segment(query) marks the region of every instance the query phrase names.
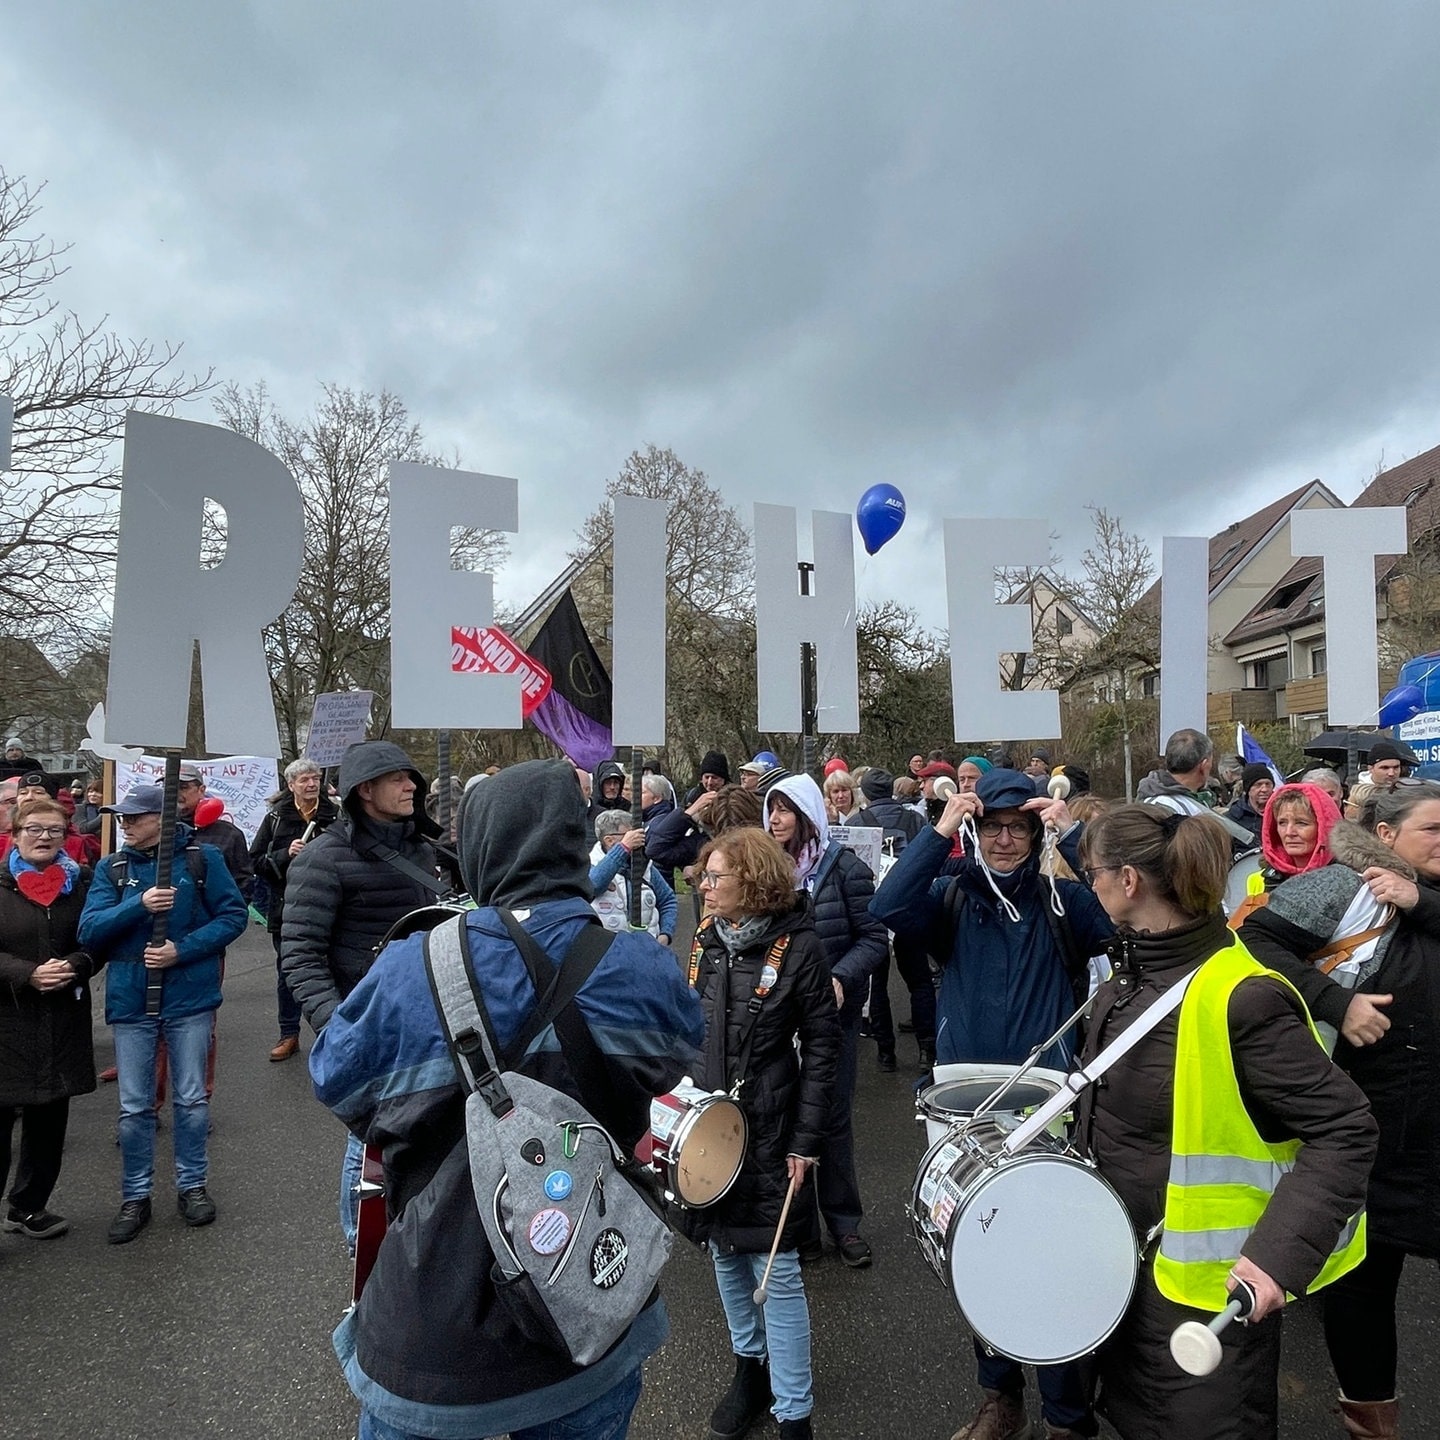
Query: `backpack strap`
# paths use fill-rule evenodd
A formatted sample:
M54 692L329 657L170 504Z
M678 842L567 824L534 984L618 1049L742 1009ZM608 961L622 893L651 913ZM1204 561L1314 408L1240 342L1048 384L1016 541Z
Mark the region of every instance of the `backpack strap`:
M426 932L423 948L428 980L463 1090L480 1094L498 1119L513 1110L513 1101L500 1078L499 1049L492 1023L467 957L466 916L461 915Z

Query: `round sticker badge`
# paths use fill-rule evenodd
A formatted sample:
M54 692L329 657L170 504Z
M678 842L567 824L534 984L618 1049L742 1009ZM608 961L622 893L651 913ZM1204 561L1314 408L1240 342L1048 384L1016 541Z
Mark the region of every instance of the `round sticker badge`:
M544 1184L544 1190L547 1197L554 1201L563 1201L569 1197L573 1188L572 1177L565 1171L556 1170L547 1175Z
M571 1232L571 1221L563 1211L555 1208L546 1208L538 1212L532 1219L528 1228L529 1245L539 1254L547 1256L555 1254L563 1248Z
M628 1246L621 1232L612 1228L606 1228L597 1238L591 1252L590 1267L593 1285L602 1289L609 1289L619 1282L625 1272L628 1262Z
M773 988L777 982L779 973L775 966L767 963L762 968L760 975L760 986L763 990L767 991Z

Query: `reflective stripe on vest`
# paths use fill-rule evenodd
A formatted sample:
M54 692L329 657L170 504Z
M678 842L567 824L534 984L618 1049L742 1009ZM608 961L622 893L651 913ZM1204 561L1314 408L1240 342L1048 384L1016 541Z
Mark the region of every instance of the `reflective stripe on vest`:
M1301 1144L1297 1139L1270 1145L1259 1135L1243 1104L1229 1041L1228 1004L1236 985L1255 976L1268 976L1298 995L1284 978L1260 965L1236 939L1199 968L1180 1007L1176 1048L1172 1156L1166 1195L1165 1226L1153 1269L1160 1292L1177 1303L1212 1311L1223 1310L1229 1297L1225 1282L1281 1179L1292 1169ZM1310 1290L1318 1289L1358 1265L1365 1255L1364 1211L1350 1219Z

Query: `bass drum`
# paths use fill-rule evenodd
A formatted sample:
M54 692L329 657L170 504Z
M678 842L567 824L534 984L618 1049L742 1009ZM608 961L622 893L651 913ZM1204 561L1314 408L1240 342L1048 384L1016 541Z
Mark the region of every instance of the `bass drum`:
M917 1174L909 1210L913 1233L925 1262L949 1289L977 1338L991 1350L1024 1363L1044 1365L1071 1361L1094 1350L1116 1329L1129 1303L1138 1273L1139 1251L1129 1216L1118 1196L1097 1171L1060 1140L1044 1134L1013 1155L1002 1149L1013 1120L982 1120L954 1130L926 1153Z
M1235 859L1230 868L1222 901L1222 907L1227 918L1233 915L1247 899L1250 879L1260 873L1262 866L1262 851L1257 848L1243 853Z

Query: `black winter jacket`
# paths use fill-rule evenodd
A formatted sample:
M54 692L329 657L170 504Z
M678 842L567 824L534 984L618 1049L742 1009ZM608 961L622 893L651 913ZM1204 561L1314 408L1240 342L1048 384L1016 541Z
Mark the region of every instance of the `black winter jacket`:
M891 797L872 799L867 806L856 812L848 821L849 825L883 829L884 840L890 843L892 855L899 857L906 845L925 827L926 821L909 806Z
M90 869L82 869L71 891L45 907L24 898L7 866L0 868L0 1106L38 1105L96 1089L89 981L103 963L78 945L77 926L91 879ZM53 957L69 961L76 973L78 984L41 994L28 983L35 966Z
M829 968L815 932L808 901L798 896L793 910L778 916L744 952L732 959L708 919L698 934L699 970L694 982L705 1014L704 1060L696 1079L703 1089L728 1091L741 1080L738 1099L749 1126L742 1171L727 1196L700 1214L698 1229L728 1252L763 1253L770 1248L788 1187L787 1155L817 1156L826 1130L840 1044L840 1028ZM773 944L787 933L791 938L772 989L763 997L756 995ZM792 1204L781 1248L795 1249L806 1225L804 1204ZM753 1017L753 1033L743 1077L740 1072L741 1050Z
M231 822L221 818L206 826L193 829L192 843L213 845L219 850L227 868L244 897L249 901L254 872L244 832Z
M1378 1042L1358 1048L1342 1037L1337 1041L1334 1059L1368 1097L1380 1132L1378 1152L1370 1178L1367 1207L1370 1239L1419 1255L1440 1259L1440 887L1420 878L1418 903L1411 910L1399 912L1377 971L1361 983L1362 992L1394 996L1385 1010L1391 1026ZM1319 989L1323 978L1300 958L1327 944L1334 926L1317 906L1320 929L1311 933L1262 909L1245 922L1243 937L1257 959ZM1333 993L1333 1003L1312 1006L1339 1027L1352 994L1326 979L1323 992ZM1321 871L1295 877L1283 889L1326 873Z
M271 899L267 923L268 932L277 935L281 933L286 883L292 859L289 853L290 844L302 837L309 824L302 816L292 794L286 793L267 811L249 851L256 873L270 887ZM318 797L314 820L317 835L329 827L339 816L339 810L323 791Z
M874 892L874 880L866 864L852 851L833 841L817 870L819 880L812 892L815 931L821 942L832 975L841 982L849 1000L855 998L862 1005L866 980L880 967L889 952L886 927L868 911Z

